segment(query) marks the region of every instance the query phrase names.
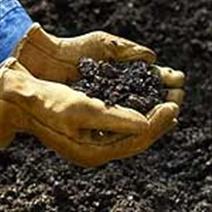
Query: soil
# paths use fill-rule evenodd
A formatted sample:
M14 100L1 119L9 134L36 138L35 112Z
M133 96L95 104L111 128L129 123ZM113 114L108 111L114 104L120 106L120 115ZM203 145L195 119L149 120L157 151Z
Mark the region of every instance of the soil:
M124 62L108 61L110 62L100 61L95 61L90 58L81 58L78 67L80 73L82 77L82 79L73 83L70 83L70 85L73 89L81 91L85 93L90 97L98 98L104 101L107 106L112 106L116 104L134 109L144 114L150 111L155 106L165 101L165 98L167 93L165 87L162 83L158 75L154 74L151 70L152 68L144 62L140 61Z
M184 71L187 76L186 97L179 120L178 127L155 143L151 148L143 153L125 160L114 161L95 169L83 169L63 160L53 152L43 147L37 139L28 135L18 135L11 146L5 151L0 153L0 211L8 212L13 211L63 211L86 211L93 212L120 211L127 212L131 211L160 212L212 212L212 88L211 60L212 56L212 0L191 1L187 0L170 1L166 0L155 1L151 0L125 0L121 1L111 0L79 0L75 1L67 0L22 0L34 20L40 22L48 31L61 36L73 36L96 30L102 30L131 39L154 49L158 55L158 64L167 65Z

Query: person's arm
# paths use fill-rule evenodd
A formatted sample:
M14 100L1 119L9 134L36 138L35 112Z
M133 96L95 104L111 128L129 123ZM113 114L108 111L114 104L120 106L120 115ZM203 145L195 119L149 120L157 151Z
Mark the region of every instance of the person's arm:
M17 44L23 37L32 24L32 20L31 19L22 6L17 0L0 0L0 62L1 62L11 55L11 54L13 50Z

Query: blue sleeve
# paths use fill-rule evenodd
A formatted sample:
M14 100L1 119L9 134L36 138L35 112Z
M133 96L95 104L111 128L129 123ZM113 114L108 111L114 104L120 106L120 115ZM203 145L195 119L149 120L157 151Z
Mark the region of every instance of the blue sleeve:
M9 57L13 50L17 44L28 30L31 25L32 25L32 21L31 19L22 6L18 1L19 0L0 0L0 62L1 62L8 57Z

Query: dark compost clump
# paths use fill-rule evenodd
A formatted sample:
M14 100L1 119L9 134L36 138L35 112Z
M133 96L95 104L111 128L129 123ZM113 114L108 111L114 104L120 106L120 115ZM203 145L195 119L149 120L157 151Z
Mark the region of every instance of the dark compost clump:
M165 99L166 94L165 89L161 82L159 76L151 72L151 68L146 63L142 61L120 62L110 61L112 62L107 62L101 61L97 62L89 58L81 58L79 65L79 70L82 76L81 80L71 84L71 87L77 90L81 91L85 93L89 96L98 98L104 101L107 105L111 106L117 104L131 108L132 108L144 114L151 110L156 104L162 103Z

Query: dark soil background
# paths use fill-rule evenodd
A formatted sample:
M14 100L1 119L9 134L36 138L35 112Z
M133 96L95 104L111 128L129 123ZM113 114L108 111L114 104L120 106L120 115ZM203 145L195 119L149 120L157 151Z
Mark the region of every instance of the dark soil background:
M212 0L180 0L176 1L162 0L156 1L148 0L71 0L22 0L34 20L40 22L46 30L60 36L72 36L99 29L104 30L128 38L152 48L158 53L158 64L171 66L184 71L187 75L187 83L186 88L187 94L177 129L161 139L148 150L142 154L128 159L112 162L96 169L83 169L66 162L44 147L33 136L19 135L10 148L0 154L0 211L11 212L30 211L34 212L51 211L104 212L109 211L118 212L188 212L212 212L212 206L212 67L211 63L212 57Z

